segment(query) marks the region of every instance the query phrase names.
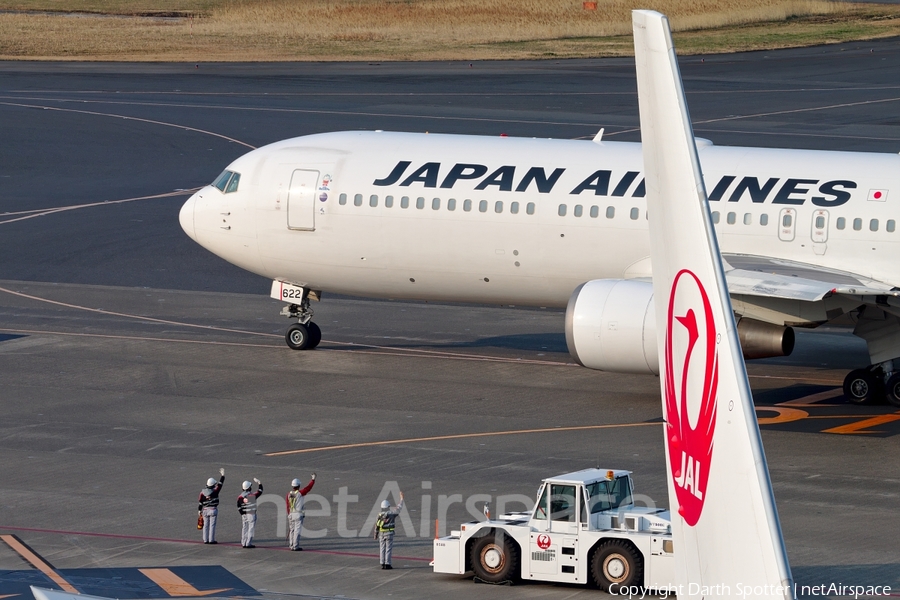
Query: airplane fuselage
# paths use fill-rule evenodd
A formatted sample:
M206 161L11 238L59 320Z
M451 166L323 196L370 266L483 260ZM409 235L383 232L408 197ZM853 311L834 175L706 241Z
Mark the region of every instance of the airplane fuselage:
M380 132L337 132L290 139L260 148L234 161L227 170L241 175L232 192L208 185L192 197L181 212L182 226L203 246L236 265L269 278L286 280L311 289L358 296L563 307L577 285L593 279L646 277L651 274L641 146L637 143L580 141ZM722 251L794 261L857 274L882 283L900 284L898 213L894 205L900 198L900 156L889 154L723 147L700 142L699 155Z

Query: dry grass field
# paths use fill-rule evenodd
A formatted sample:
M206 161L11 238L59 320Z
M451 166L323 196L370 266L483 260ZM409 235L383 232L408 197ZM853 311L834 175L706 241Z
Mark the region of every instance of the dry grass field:
M630 11L634 8L653 8L670 15L681 55L819 44L900 35L900 7L888 5L857 5L818 0L657 0L648 2L597 0L597 10L586 10L579 0L0 0L0 59L184 61L379 60L462 60L584 57L630 55Z

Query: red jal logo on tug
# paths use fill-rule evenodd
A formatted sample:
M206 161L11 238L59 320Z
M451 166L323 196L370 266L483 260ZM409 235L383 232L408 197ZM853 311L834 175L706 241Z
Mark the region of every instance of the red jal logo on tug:
M665 399L666 437L669 453L669 466L672 472L678 504L678 513L690 527L695 525L700 518L705 498L713 449L713 435L715 430L718 375L718 360L715 325L708 295L698 277L690 270L680 270L674 279L668 304L665 355ZM689 407L697 416L695 426L690 425Z

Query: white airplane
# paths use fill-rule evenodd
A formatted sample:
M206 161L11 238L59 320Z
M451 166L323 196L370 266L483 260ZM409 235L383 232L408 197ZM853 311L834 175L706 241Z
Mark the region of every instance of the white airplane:
M679 598L713 599L739 597L794 599L794 588L761 441L724 268L721 259L668 22L659 12L641 10L632 12L641 128L649 212L650 250L654 268L653 282L656 298L657 340L665 431L667 470L675 564L675 594Z
M181 208L180 223L189 236L210 251L240 267L273 280L272 295L289 303L281 314L298 319L285 336L293 349L314 348L322 338L309 303L326 292L382 298L565 307L567 346L578 363L593 369L658 374L645 189L640 144L603 141L601 132L593 141L375 132L329 132L269 144L237 159L210 185L196 192ZM698 148L745 356L750 359L791 353L794 327L815 327L827 323L849 326L868 343L871 365L848 373L843 389L851 401L862 404L886 399L900 406L900 235L896 205L900 198L900 155L719 146L700 139Z

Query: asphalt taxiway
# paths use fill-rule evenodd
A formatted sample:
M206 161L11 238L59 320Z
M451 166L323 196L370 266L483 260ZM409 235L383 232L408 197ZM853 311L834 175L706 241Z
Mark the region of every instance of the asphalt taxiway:
M0 596L20 593L28 582L61 587L39 564L81 592L124 598L169 597L181 592L222 596L400 598L594 597L602 593L575 587L531 584L509 589L431 573L428 563L435 521L446 530L490 504L531 498L541 477L599 464L634 470L638 491L666 505L658 380L651 378L593 372L574 366L566 352L560 311L329 298L314 307L325 338L317 351L297 353L285 348L279 302L267 298L268 283L222 262L193 243L178 227L177 213L186 190L206 183L246 149L293 135L356 128L563 137L592 137L600 127L619 139L638 139L633 67L627 60L520 63L224 65L145 65L0 63L0 393L0 535L17 536L41 561L32 559L9 537L0 546ZM900 490L900 414L890 407L849 407L837 395L845 371L866 362L865 345L844 333L800 333L796 355L749 365L777 501L795 579L801 584L891 585L900 590L895 507ZM721 144L897 151L900 146L900 40L684 60L682 68L697 134ZM381 572L367 527L381 494L404 491L410 519L401 523L393 572ZM289 480L318 472L302 553L288 553L278 517ZM194 498L220 465L227 468L217 547L199 544ZM255 476L265 483L256 550L239 548L239 518L233 504L241 480Z

